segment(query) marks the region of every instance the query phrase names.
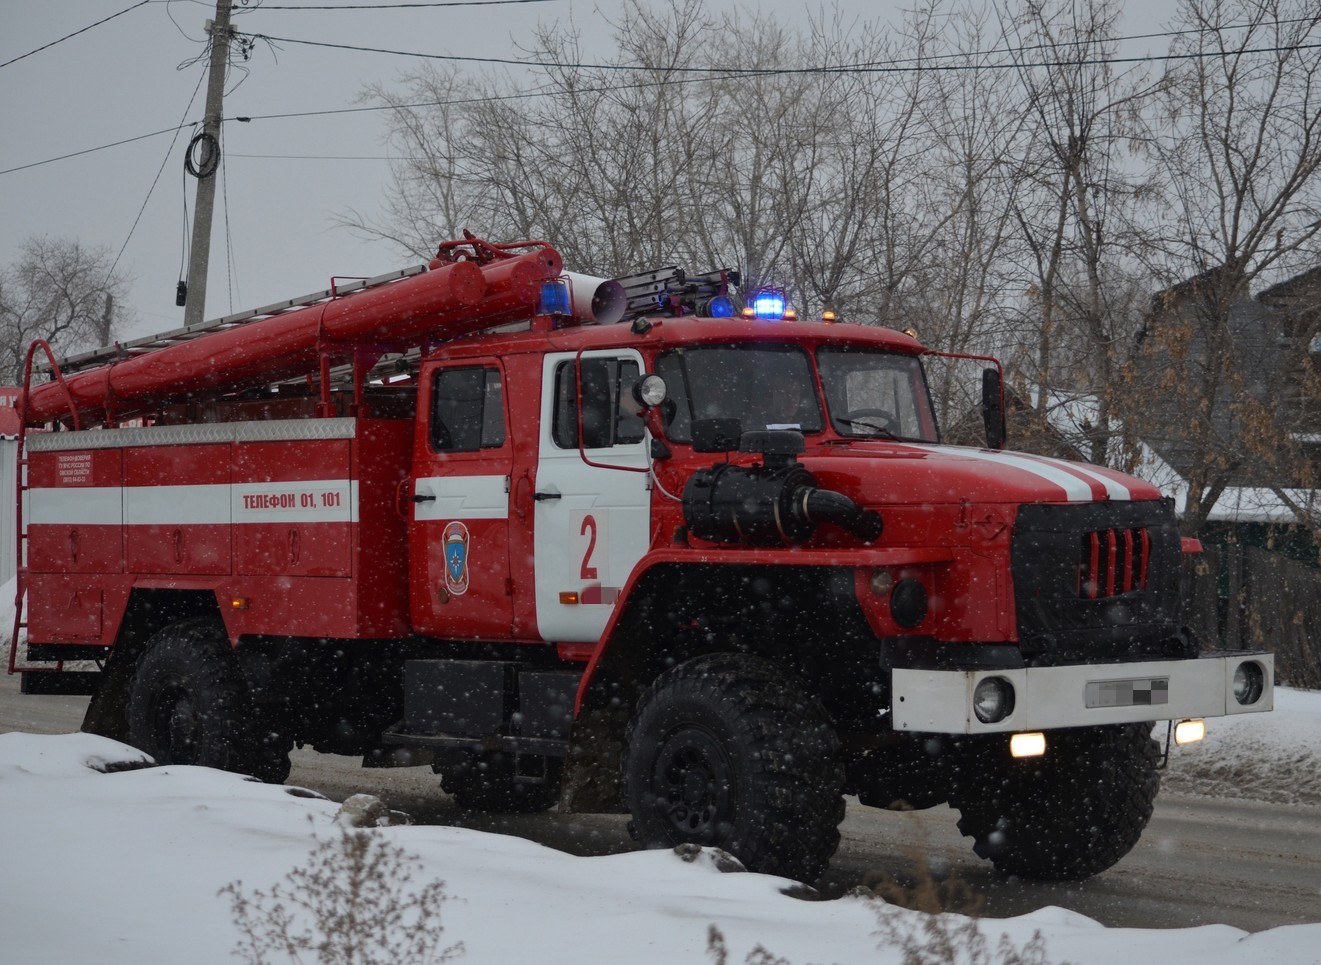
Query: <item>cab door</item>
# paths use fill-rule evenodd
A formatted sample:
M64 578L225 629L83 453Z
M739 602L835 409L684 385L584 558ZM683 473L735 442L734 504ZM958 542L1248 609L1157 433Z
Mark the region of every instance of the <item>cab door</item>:
M535 590L537 630L542 639L567 642L594 642L600 637L627 578L648 547L650 515L649 438L632 398L632 387L644 371L641 355L631 350L547 354L543 361L540 432L534 495Z
M412 523L409 528L410 608L414 628L440 637L502 639L511 635L512 607L509 561L509 496L512 452L504 389L504 371L499 359L470 360L433 367L424 377L420 401L423 413L414 447L414 470L411 486Z

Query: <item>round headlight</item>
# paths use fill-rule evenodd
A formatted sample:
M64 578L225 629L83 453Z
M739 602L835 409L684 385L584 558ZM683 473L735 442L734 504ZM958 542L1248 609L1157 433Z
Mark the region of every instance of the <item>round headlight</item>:
M978 682L973 692L973 708L977 717L982 723L991 724L998 723L1011 714L1014 708L1014 690L1009 681L1001 677L987 677Z
M649 374L635 384L634 390L637 401L644 406L649 407L657 406L664 402L667 396L667 387L665 381L661 376L654 374Z
M1264 672L1261 664L1254 661L1246 661L1238 665L1234 673L1232 685L1233 696L1239 705L1248 706L1257 702L1262 696L1264 689Z

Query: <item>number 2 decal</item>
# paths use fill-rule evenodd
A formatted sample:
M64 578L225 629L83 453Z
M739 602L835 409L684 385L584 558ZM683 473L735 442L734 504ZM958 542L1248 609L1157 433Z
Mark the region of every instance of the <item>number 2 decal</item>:
M611 577L610 509L598 507L585 511L577 510L570 513L568 521L568 551L561 566L568 571L564 575L575 574L580 584L597 585Z
M597 522L594 516L586 514L583 518L579 535L588 537L588 542L580 568L580 578L585 581L598 579L598 568L590 564L596 546L597 538Z

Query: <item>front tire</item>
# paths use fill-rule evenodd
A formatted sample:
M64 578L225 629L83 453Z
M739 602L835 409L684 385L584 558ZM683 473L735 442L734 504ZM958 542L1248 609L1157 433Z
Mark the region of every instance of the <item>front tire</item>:
M951 803L960 810L959 831L974 838L974 850L1003 873L1041 880L1082 880L1110 868L1135 846L1151 816L1159 787L1158 746L1150 736L1151 724L1126 725L1063 730L1050 733L1045 757L1016 760L1009 756L1005 740L994 749L979 743L964 759Z
M193 618L168 626L153 637L135 669L128 707L129 742L152 756L158 764L198 765L252 775L272 783L281 783L289 773L288 741L261 724L254 713L238 664L222 628L209 618Z
M818 701L767 661L746 655L716 654L695 658L661 675L643 696L626 732L621 774L623 802L633 816L633 830L646 845L666 847L686 843L723 848L738 858L748 869L813 882L825 870L839 843L838 825L844 814L838 739Z

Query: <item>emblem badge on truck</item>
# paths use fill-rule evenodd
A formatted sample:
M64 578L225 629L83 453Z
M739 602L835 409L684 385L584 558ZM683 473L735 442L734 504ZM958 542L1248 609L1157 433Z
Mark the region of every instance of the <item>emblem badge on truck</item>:
M447 524L443 532L443 538L445 565L445 586L452 595L459 596L465 594L469 587L469 570L468 563L469 531L463 522L453 521Z

